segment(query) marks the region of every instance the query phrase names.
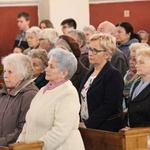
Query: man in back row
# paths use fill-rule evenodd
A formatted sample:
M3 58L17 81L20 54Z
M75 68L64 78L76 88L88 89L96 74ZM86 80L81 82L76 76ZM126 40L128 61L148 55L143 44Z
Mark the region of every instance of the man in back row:
M25 49L29 47L27 41L26 35L26 31L29 29L30 19L30 15L26 12L22 12L17 15L17 19L18 23L17 23L19 28L21 32L17 35L14 43L14 47L19 46L21 46Z
M75 20L71 18L67 18L69 19L66 19L61 22L62 30L63 34L66 34L67 33L69 29L76 29L77 28L77 24Z
M116 47L116 50L111 59L111 62L113 66L119 70L123 77L125 77L123 76L127 73L126 72L129 68L129 66L126 58L124 54ZM116 28L115 25L110 22L106 21L105 21L101 23L100 23L97 29L97 33L101 33L106 34L104 33L110 34L115 37L116 32Z

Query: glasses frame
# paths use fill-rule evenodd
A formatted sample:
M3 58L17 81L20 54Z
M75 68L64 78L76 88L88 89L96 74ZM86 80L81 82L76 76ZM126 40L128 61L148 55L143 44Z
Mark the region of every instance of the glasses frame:
M39 42L44 41L50 41L46 38L39 38Z
M133 57L129 56L128 59L130 61L137 62L137 58L135 57Z
M88 49L88 51L91 51L93 53L91 54L97 55L97 53L102 52L108 52L105 50L98 50L94 48L93 50L90 46Z

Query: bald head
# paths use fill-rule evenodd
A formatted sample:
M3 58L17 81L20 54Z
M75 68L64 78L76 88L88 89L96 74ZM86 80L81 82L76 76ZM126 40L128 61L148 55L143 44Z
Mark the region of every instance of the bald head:
M97 29L97 33L105 33L103 34L107 33L113 35L111 36L115 36L116 32L116 26L110 22L109 21L105 21L101 23L100 23Z

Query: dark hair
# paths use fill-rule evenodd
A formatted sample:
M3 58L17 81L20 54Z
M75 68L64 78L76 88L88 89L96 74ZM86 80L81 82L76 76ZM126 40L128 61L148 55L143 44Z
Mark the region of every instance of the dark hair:
M54 27L51 21L47 19L45 19L41 21L40 24L40 26L43 22L46 26L46 28L54 28Z
M18 18L24 17L26 20L26 21L30 20L30 16L29 13L25 12L22 12L18 14L17 17Z
M61 23L61 25L68 24L69 27L73 27L75 30L77 28L77 24L75 20L71 18L70 18L63 20Z
M21 46L18 46L14 47L13 52L15 48L19 48L20 48L22 53L24 53L22 52L26 49L25 48Z
M130 40L131 38L134 33L134 31L132 30L134 30L132 25L128 22L120 22L116 24L116 27L119 26L123 27L125 29L126 33L131 33Z
M141 41L139 35L135 33L134 32L133 26L128 22L120 22L116 24L116 27L119 26L123 27L125 29L126 33L131 33L130 38L130 40L134 38L136 38L140 43Z

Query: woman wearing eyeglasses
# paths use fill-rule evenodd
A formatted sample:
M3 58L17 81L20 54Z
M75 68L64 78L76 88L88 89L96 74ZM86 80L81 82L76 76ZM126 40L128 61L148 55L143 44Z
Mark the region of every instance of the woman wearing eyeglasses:
M122 126L122 107L123 89L124 85L122 77L119 71L112 66L110 62L111 57L115 51L116 46L116 42L114 37L110 35L106 34L94 34L90 39L90 44L89 55L88 53L90 63L93 65L93 69L85 76L80 86L79 93L80 94L81 106L80 116L81 118L80 127L98 129L102 130L115 131L117 132Z
M136 52L142 47L146 47L144 46L148 47L149 45L145 43L134 43L129 46L130 54L129 59L128 57L130 68L131 69L129 69L124 77L124 92L123 92L125 100L126 106L127 107L130 97L130 94L132 91L133 86L137 80L139 80L140 77L136 74L137 71L135 66L136 66L137 63L136 58Z

